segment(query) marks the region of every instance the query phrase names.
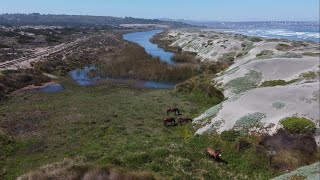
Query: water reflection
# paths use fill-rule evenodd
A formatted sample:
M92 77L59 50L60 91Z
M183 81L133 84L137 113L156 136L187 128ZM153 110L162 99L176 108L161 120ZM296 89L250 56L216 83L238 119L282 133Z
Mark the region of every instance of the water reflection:
M56 92L64 90L64 87L59 84L52 84L50 85L36 89L37 91L48 92Z
M79 85L84 86L94 85L96 83L101 80L109 80L123 82L130 79L118 78L116 78L104 77L95 72L97 71L97 67L93 65L91 66L87 66L81 69L77 69L69 73L70 75ZM154 81L149 81L135 80L134 86L137 87L149 88L164 89L168 89L173 88L175 87L175 83L160 82Z
M169 64L174 64L174 62L170 59L172 58L174 54L170 52L165 51L163 48L158 47L158 45L151 42L150 41L151 38L155 35L162 32L164 30L151 30L153 31L139 32L130 33L123 35L123 37L124 39L138 44L144 48L146 52L154 57L159 57L160 59L161 60L168 63Z

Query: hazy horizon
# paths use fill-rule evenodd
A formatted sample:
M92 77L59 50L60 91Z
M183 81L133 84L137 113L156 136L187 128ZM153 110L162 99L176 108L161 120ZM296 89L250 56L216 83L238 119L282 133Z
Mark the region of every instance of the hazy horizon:
M280 1L272 0L263 0L258 2L253 0L245 0L240 2L235 0L219 1L200 0L196 3L191 0L180 1L182 0L171 1L167 0L159 1L138 0L134 2L127 0L118 1L112 0L105 2L101 0L86 1L80 0L70 0L66 2L62 0L51 1L33 0L28 1L20 0L3 1L0 10L0 14L11 13L30 13L53 14L78 15L105 16L126 17L130 17L150 19L167 19L201 21L232 22L259 21L319 21L319 0L307 0L311 3L306 3L299 0L284 0Z

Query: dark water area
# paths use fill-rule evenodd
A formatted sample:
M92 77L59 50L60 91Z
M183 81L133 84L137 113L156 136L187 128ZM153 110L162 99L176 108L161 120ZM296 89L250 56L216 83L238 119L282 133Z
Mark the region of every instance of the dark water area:
M64 90L64 87L62 85L58 84L51 84L53 85L48 85L48 86L36 89L36 91L47 92L58 92Z
M89 73L92 71L95 71L97 69L96 66L92 65L93 66L87 66L81 69L77 69L70 72L69 74L72 78L74 80L80 85L82 86L86 86L95 84L97 81L105 79L106 80L108 80L108 78L100 78L102 77L98 75L90 76L89 77Z
M175 85L177 84L173 83L160 82L152 81L138 81L136 85L138 88L140 83L141 85L142 83L142 87L147 88L163 89L170 89L175 88Z
M122 83L127 81L131 83L134 82L133 86L135 87L142 88L146 88L165 89L169 89L174 88L176 84L174 83L166 82L148 81L138 80L134 80L122 78L116 78L104 77L100 75L98 74L100 73L94 73L97 69L97 67L93 65L91 66L87 66L81 69L77 69L70 72L69 74L72 78L78 84L82 86L88 86L96 84L101 81L104 80L109 80L115 82L120 82Z
M159 33L163 32L163 30L151 30L153 31L138 32L130 33L123 35L123 38L128 41L133 42L138 44L144 48L146 52L154 57L158 57L163 61L169 64L174 64L174 62L170 59L173 57L174 53L168 52L161 48L156 44L152 43L150 40L153 36Z

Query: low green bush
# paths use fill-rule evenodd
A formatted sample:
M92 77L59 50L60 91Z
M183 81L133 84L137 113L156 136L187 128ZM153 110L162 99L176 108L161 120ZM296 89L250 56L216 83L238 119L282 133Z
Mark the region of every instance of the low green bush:
M291 46L287 44L278 44L275 48L279 51L287 51L293 48L291 47L293 46Z
M318 52L304 52L303 55L306 56L311 56L315 57L320 56L320 53Z
M226 130L228 131L223 131L221 134L221 139L225 141L229 141L232 142L236 140L241 135L239 131L231 130Z
M22 35L21 34L18 38L18 43L21 44L25 44L29 43L36 38L28 36Z
M251 47L253 47L253 45L254 43L247 41L244 42L240 45L244 48L248 48L247 49Z
M303 79L308 79L306 80L314 79L319 76L319 73L312 71L307 72L303 73L299 76Z
M269 50L263 50L255 56L258 58L262 58L269 57L274 54L273 51Z
M282 126L283 124L284 129L292 133L311 133L315 131L316 127L314 123L310 120L305 118L295 117L289 117L281 121Z
M13 142L13 140L8 136L4 134L3 135L0 131L0 144L1 146L9 144Z
M302 55L298 53L290 52L286 52L285 54L281 55L281 57L286 58L302 58Z
M0 49L5 48L10 48L10 46L4 44L0 44Z
M236 141L236 148L237 152L242 152L246 150L250 149L251 145L251 143L247 140L243 138L239 139Z
M249 72L244 75L246 76L236 78L231 80L225 84L225 88L227 88L231 90L231 92L236 94L244 92L251 89L256 88L261 81L262 79L262 74L263 73L252 70L249 71Z
M230 53L226 53L222 55L222 56L218 58L218 61L232 61L230 62L234 61L235 57L237 54L236 52L228 52Z
M251 113L246 115L242 117L238 120L236 122L234 126L237 129L246 131L250 129L250 128L259 127L262 125L261 120L266 117L266 115L265 113L255 112L256 113Z
M297 81L297 79L293 79L295 80L288 81L282 80L277 80L265 81L259 86L264 87L270 87L279 86L283 86L293 83Z
M307 44L303 41L294 41L290 44L294 47L303 47L301 46L305 47L309 45Z
M196 54L192 53L184 52L180 52L182 53L176 53L172 58L171 57L172 61L180 63L188 63L195 62L196 58Z
M263 39L258 37L253 37L249 38L249 41L254 42L258 42L263 41Z
M48 42L46 43L53 43L60 42L62 38L58 36L52 35L48 36L47 36L45 40Z
M248 54L250 50L254 48L254 43L249 41L246 41L241 44L242 50L239 52L238 53L236 56L236 58L239 58L244 56Z

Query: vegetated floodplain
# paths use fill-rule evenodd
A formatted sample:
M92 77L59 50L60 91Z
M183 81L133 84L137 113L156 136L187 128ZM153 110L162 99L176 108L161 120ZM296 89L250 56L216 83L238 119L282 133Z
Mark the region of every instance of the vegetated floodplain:
M213 74L226 68L224 64L202 64L170 65L147 54L142 47L132 44L120 44L117 48L100 50L91 57L96 57L94 63L99 67L99 71L95 72L110 77L163 81L187 81L178 85L175 91L166 89L150 89L136 88L127 83L114 83L110 81L103 81L94 86L79 86L69 77L64 77L65 73L56 73L59 77L56 81L63 86L64 90L56 93L44 92L33 92L13 97L0 104L0 143L1 147L0 156L0 176L10 180L47 164L63 162L65 158L72 159L83 159L86 165L79 164L83 167L109 166L135 172L144 172L151 173L155 178L176 179L269 179L281 171L268 165L267 147L259 147L260 137L245 135L237 132L226 134L222 136L216 134L196 136L191 123L183 126L163 127L163 120L166 116L166 106L177 106L181 111L181 117L194 118L207 109L221 102L224 96L214 86L210 86ZM229 164L220 164L207 157L203 151L208 147L222 150L222 158ZM253 71L246 75L247 81L254 87L258 86L256 81L260 79L260 74ZM54 73L60 70L60 63L51 65L47 73ZM222 57L232 62L236 53L229 53ZM48 66L40 63L38 70ZM79 55L79 60L86 56ZM178 120L178 116L170 115ZM61 60L62 65L67 64Z
M194 136L191 125L172 127L164 127L162 120L166 115L165 108L170 105L179 107L184 117L194 117L212 105L205 96L180 94L169 90L139 89L130 88L126 85L113 85L107 82L96 86L83 87L76 85L70 78L61 78L57 81L64 86L65 90L57 93L35 92L11 98L0 106L1 118L1 127L9 136L1 134L1 140L0 165L3 169L2 175L6 179L11 179L49 163L60 162L65 158L85 158L87 162L102 165L110 164L116 167L126 168L135 171L142 171L153 172L155 176L171 177L177 179L204 177L209 179L216 178L224 178L247 177L267 179L272 176L270 171L266 170L267 163L263 155L252 153L250 149L240 154L233 150L234 143L222 141L219 136ZM203 149L208 146L219 148L224 151L224 158L230 163L229 165L217 164L203 155ZM250 138L250 142L255 142L254 138Z
M115 84L111 81L105 81L93 86L79 86L71 78L60 76L55 81L63 86L64 90L56 93L48 92L34 92L17 96L13 96L0 104L1 147L0 158L1 176L5 179L13 179L25 173L36 170L41 166L59 162L63 162L64 158L75 159L81 158L87 163L102 166L110 166L131 171L152 173L156 178L163 177L177 179L205 178L210 179L238 178L245 179L268 179L274 176L274 170L268 170L267 157L265 153L255 153L255 148L259 140L255 137L243 137L253 145L239 153L235 147L239 141L230 142L222 140L219 135L209 135L195 136L191 123L184 126L164 127L163 120L166 116L166 106L175 106L181 109L181 117L193 118L213 105L220 103L222 99L218 97L210 97L214 91L207 89L201 91L195 90L188 93L170 90L148 89L135 88L126 83ZM98 61L100 69L105 70L105 75L109 76L156 80L182 81L194 76L199 73L196 65L191 66L192 71L181 70L180 66L169 65L146 54L142 47L130 44L120 51L121 56L111 55L100 56ZM218 164L204 154L204 149L209 146L223 151L223 157L229 164ZM192 72L196 67L196 74L185 72ZM176 120L180 117L172 115ZM107 61L111 58L115 61Z

